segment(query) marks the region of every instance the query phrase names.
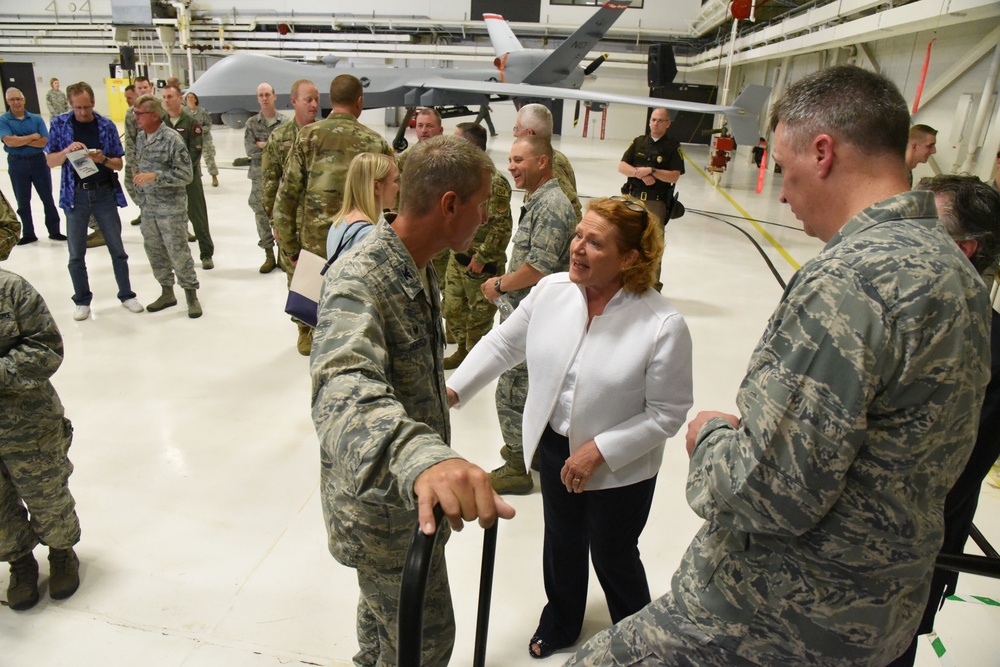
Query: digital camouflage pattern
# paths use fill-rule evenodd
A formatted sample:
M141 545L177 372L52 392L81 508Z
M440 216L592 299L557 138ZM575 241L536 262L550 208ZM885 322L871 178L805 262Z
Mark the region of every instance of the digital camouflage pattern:
M193 177L186 187L187 201L187 215L198 242L200 259L212 258L214 254L214 243L211 237L207 208L201 176L201 157L203 149L203 130L190 113L182 109L181 114L176 123L172 123L168 115L164 113L163 124L170 126L183 138L191 160Z
M285 173L276 194L272 223L278 235L276 239L283 256L293 258L304 248L320 256L325 256L326 239L333 221L332 217L342 204L344 183L350 162L358 154L368 152L392 155L392 151L382 137L359 122L351 114L334 112L327 118L302 128L285 164ZM301 206L302 218L296 217Z
M287 118L280 113L276 112L275 116L269 123L260 112L249 118L244 128L244 145L245 151L251 162L248 172L248 178L252 180L259 180L261 176L263 149L256 145L257 141L267 142L271 133L280 126L288 122Z
M205 109L201 107L197 107L193 110L187 108L187 111L202 128L202 157L209 174L217 176L219 172L215 161L216 153L212 132L212 121L211 114Z
M135 188L142 215L141 231L143 235L145 250L155 277L160 284L166 286L173 285L175 272L179 283L184 289L198 289L198 283L187 239L187 184L193 179L193 170L189 154L180 135L164 123L149 136L144 132L138 133L136 149L136 173L156 172L157 178L153 182Z
M449 447L450 425L443 371L444 334L441 325L440 296L434 276L428 275L429 293L425 289L414 261L389 224L382 222L350 253L334 264L325 277L319 309L319 321L313 338L311 364L313 421L320 441L321 497L331 553L343 565L358 568L360 576L375 570L396 576L401 570L409 537L417 522L414 481L429 466L459 456ZM364 634L362 609L380 602L366 599L364 584L359 615L359 634ZM451 600L446 596L429 606L450 614ZM439 631L453 636L453 623L449 622ZM425 643L438 640L425 631ZM440 540L447 539L448 529L445 523ZM445 573L444 559L436 561ZM363 650L367 641L359 635Z
M497 307L482 294L480 286L486 281L504 273L506 262L506 248L510 240L512 229L512 219L510 207L511 187L507 179L494 167L492 175L492 191L488 206L487 222L478 228L470 248L464 253L452 253L447 270L444 305L444 315L449 329L460 343L464 341L465 349L469 350L492 328ZM486 266L480 275L469 274L467 262L459 263L459 256L464 260L473 259Z
M133 107L129 107L126 111L124 122L125 132L125 162L123 170L124 182L125 188L131 200L136 203L136 197L135 188L132 179L136 173L134 169L135 151L138 128L135 120Z
M357 568L360 592L357 617L358 652L353 659L353 664L368 667L382 667L395 664L398 642L398 626L397 615L402 579L401 569L385 570L360 566ZM428 667L447 667L455 641L455 623L447 572L444 566L444 543L439 539L434 549L425 593L420 665ZM413 529L405 532L406 540L392 547L406 552Z
M0 261L6 260L19 239L20 235L21 226L14 210L4 196L0 191Z
M582 218L582 207L578 197L577 184L574 171L568 158L560 151L553 149L553 155L552 172L553 176L558 182L560 187L571 204L575 213L577 224Z
M690 463L687 493L690 506L706 520L673 576L672 593L587 643L571 663L584 665L637 664L627 646L637 637L667 664L673 664L663 628L684 625L689 636L709 638L722 649L759 665L883 665L904 651L916 629L926 602L931 572L943 538L942 506L973 445L989 368L989 305L986 287L936 218L934 199L929 192L907 192L873 205L850 220L791 280L751 360L736 401L743 421L738 431L719 418L704 425ZM616 645L624 660L609 662L601 651Z
M569 244L578 222L576 214L557 180L553 178L540 185L525 201L517 228L514 232L511 257L508 272L514 272L526 262L544 275L569 270ZM526 365L522 363L503 373L498 379L495 397L497 412L502 436L505 443L501 453L506 463L518 469L524 469L522 434L523 409L527 397L528 377ZM506 292L511 305L515 307L529 294L530 288Z
M259 241L258 246L262 248L271 248L275 244L271 228L270 217L263 205L262 176L262 160L264 150L255 145L257 141L267 142L273 131L289 121L278 112L269 124L260 112L249 119L245 126L244 137L244 145L247 156L251 159L248 175L252 182L248 203L254 214Z
M544 275L569 270L569 245L578 221L569 200L562 191L557 181L553 178L540 185L522 207L521 217L513 236L513 245L508 272L514 272L526 262ZM512 290L506 293L515 308L528 295L530 288Z
M4 406L0 413L0 514L0 560L9 562L25 555L40 543L59 549L70 548L79 541L80 528L68 482L73 467L67 456L72 437L72 428L50 379L63 361L63 342L58 329L43 299L29 283L18 275L0 269L0 402Z
M50 89L46 94L46 103L50 118L50 123L52 117L68 112L70 109L66 95L60 90Z

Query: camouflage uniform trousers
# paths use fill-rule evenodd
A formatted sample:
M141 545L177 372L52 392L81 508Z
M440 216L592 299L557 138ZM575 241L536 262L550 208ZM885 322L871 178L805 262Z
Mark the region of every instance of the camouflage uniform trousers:
M134 166L126 161L123 171L123 184L130 200L136 203L136 192L133 180L135 173Z
M217 176L219 172L215 161L216 151L211 132L206 125L202 125L203 132L202 137L202 157L209 175Z
M248 199L248 203L254 214L259 239L258 246L263 249L273 248L275 244L270 222L263 206L262 197L262 182L260 178L255 178L251 180L251 191Z
M604 630L589 639L564 666L601 667L621 666L650 667L668 665L675 667L751 667L755 664L723 648L710 636L691 623L675 605L672 593L667 593L635 614Z
M383 569L366 565L357 568L360 595L357 612L357 632L359 651L352 659L357 667L388 667L396 665L396 656L398 641L398 615L402 568L398 567ZM447 667L455 641L455 623L444 553L444 545L440 539L434 550L427 585L423 619L423 639L420 664L426 667ZM408 543L411 530L404 532Z
M65 418L46 423L46 430L33 428L30 437L20 437L8 432L0 440L0 561L13 561L27 554L40 543L56 549L67 549L79 542L81 531L75 508L75 502L68 488L68 480L74 468L67 456L73 433L71 422Z
M147 206L142 209L142 221L140 229L144 239L144 247L155 278L160 285L166 287L174 285L176 273L177 283L184 289L198 289L199 284L187 238L186 214L184 210L173 210L168 208Z
M481 285L486 281L494 278L504 272L504 264L499 265L495 272L485 273L477 277L472 276L452 255L448 265L443 311L448 328L460 345L464 343L466 350L471 350L476 343L492 329L497 307L482 294Z
M495 401L501 433L505 444L501 449L501 454L504 460L510 467L523 472L527 471L523 457L522 425L524 408L528 391L528 375L526 363L522 363L499 375L495 396Z
M186 186L187 200L187 216L190 221L199 246L200 259L211 258L214 254L214 244L210 234L207 208L201 176L200 164L194 164L194 176L191 182Z

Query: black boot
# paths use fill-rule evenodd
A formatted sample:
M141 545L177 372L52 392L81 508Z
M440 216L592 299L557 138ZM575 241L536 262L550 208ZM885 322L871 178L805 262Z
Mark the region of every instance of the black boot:
M8 598L8 606L13 610L20 611L32 608L39 601L39 594L37 586L38 576L38 565L32 553L28 554L10 563L10 581L7 594Z
M73 595L79 587L79 560L73 548L61 549L50 548L48 557L50 566L49 593L51 598L58 600L65 599Z

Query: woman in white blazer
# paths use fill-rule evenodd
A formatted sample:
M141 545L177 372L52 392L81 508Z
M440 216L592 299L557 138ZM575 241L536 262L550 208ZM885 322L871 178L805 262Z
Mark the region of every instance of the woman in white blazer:
M548 601L529 645L529 654L538 659L575 643L581 631L586 605L590 553L614 623L633 614L651 601L637 542L647 520L665 441L679 430L692 403L691 339L682 316L652 287L663 252L662 226L633 198L616 197L591 202L571 241L570 272L546 276L503 324L482 339L446 383L451 405L459 405L503 372L526 359L530 384L523 419L523 442L526 467L538 449L545 529L543 553L544 584Z

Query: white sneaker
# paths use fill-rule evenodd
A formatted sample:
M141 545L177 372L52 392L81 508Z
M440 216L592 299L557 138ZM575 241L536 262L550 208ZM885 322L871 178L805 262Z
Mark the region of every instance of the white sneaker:
M131 298L121 302L122 307L126 308L128 310L133 313L140 313L144 311L144 307L138 302L136 298Z
M82 321L88 319L91 313L91 309L89 305L76 305L73 316L74 320L78 321Z

